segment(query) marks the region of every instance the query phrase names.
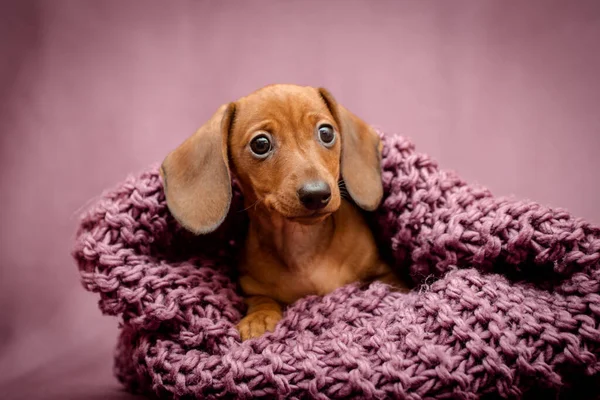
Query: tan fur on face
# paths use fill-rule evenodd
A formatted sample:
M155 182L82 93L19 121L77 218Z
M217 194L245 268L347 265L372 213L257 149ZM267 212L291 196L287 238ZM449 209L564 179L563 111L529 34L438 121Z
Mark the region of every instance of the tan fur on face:
M320 213L332 213L339 207L341 199L337 183L339 179L341 143L338 139L332 148L326 148L316 140L317 126L321 123L328 123L338 130L336 122L316 90L289 85L276 85L267 87L237 101L235 121L229 143L229 149L234 170L240 182L247 203L252 204L257 202L268 209L289 218L301 218L312 214L301 205L296 194L297 188L301 183L311 179L321 179L328 183L332 190L332 198L328 206ZM250 141L256 136L267 131L271 136L275 149L274 153L265 160L256 159L248 149Z
M221 108L216 115L191 138L166 158L161 170L166 182L167 202L174 216L185 226L198 233L210 232L218 226L230 208L230 172L239 180L250 222L249 229L240 270L240 286L247 297L248 311L238 326L243 341L273 329L282 315L281 304L289 304L308 294L324 295L348 283L380 279L402 290L406 289L380 257L373 236L357 206L369 211L377 208L383 194L379 164L381 144L377 135L368 125L335 101L332 95L324 89L291 85L270 85ZM309 211L300 201L297 192L301 184L317 179L326 182L331 188L331 201L319 211ZM258 159L250 150L250 141L259 134L269 135L274 149L265 159ZM335 129L336 139L331 147L324 146L318 139L318 126L325 122ZM343 198L337 185L343 177L349 195L356 205Z

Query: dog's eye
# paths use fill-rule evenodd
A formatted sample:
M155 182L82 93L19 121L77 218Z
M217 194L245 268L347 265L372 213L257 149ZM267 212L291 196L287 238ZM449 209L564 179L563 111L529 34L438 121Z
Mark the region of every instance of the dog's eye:
M318 131L320 141L326 146L329 147L333 145L334 144L335 136L335 132L332 126L327 124L322 124L324 125L319 126Z
M250 144L250 148L255 155L261 157L266 156L272 148L270 139L265 135L259 135L252 140Z

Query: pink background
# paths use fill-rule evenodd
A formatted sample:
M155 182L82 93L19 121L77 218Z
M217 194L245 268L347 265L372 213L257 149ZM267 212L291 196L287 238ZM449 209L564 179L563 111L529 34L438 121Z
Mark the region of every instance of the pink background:
M25 1L0 3L0 227L0 393L6 398L104 398L111 394L125 397L111 374L112 349L116 335L116 320L99 315L95 297L82 289L70 253L79 208L124 177L160 160L200 125L221 105L264 85L279 82L326 86L343 104L370 123L412 138L420 150L434 156L443 167L454 169L470 181L486 184L498 195L514 195L569 209L573 214L600 223L600 2L596 1L327 1L188 1L159 2L137 1Z

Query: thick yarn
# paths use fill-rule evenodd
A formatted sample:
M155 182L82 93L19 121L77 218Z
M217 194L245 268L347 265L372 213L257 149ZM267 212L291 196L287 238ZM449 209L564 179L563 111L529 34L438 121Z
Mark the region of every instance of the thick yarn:
M121 316L121 331L116 353L115 373L128 389L170 397L386 398L477 398L486 395L512 398L555 394L599 396L600 372L600 229L561 210L548 209L536 203L495 198L488 190L469 185L453 174L439 169L429 157L415 152L413 144L396 135L381 135L385 144L382 163L385 198L374 218L375 228L398 269L407 270L418 287L408 295L394 293L378 282L364 288L351 284L323 297L311 296L290 305L275 332L241 344L235 326L245 309L235 284L235 255L241 242L246 221L238 191L225 224L214 234L197 238L185 232L169 214L156 167L109 192L83 216L74 251L85 289L100 294L99 306L105 314Z

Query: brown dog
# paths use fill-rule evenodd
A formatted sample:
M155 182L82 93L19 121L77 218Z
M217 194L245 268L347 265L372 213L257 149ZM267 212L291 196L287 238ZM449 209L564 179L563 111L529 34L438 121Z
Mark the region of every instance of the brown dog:
M406 288L380 258L374 238L361 213L350 200L363 210L372 211L378 207L383 194L380 172L381 143L377 135L369 126L336 102L326 90L292 85L270 85L220 108L209 121L164 160L161 171L165 184L166 199L171 213L184 227L197 234L210 233L221 224L228 212L232 195L231 184L232 173L239 180L250 222L243 260L240 266L240 286L247 297L248 313L237 326L243 340L261 335L266 331L272 331L282 316L281 304L289 304L306 295L312 294L323 295L351 282L382 280L402 290Z

